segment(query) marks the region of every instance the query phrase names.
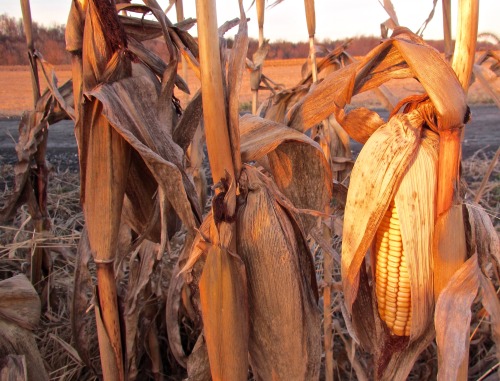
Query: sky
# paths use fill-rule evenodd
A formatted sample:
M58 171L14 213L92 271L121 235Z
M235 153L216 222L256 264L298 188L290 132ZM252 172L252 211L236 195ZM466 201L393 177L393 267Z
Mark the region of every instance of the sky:
M339 40L360 36L380 36L380 24L389 17L378 0L316 0L316 38L320 40L324 39ZM281 4L265 10L264 36L272 41L282 40L293 41L306 41L308 37L303 0L284 0ZM31 0L32 17L35 22L49 26L56 24L65 24L72 0ZM433 0L392 0L400 23L415 32L425 20L432 8ZM500 0L480 0L479 33L490 32L500 37ZM239 16L238 0L218 0L217 5L218 25ZM443 39L441 2L438 2L433 20L429 24L423 35L424 39ZM252 0L243 0L244 7L249 21L249 37L258 38L258 30L255 5L249 9ZM0 9L0 14L6 13L14 17L22 17L19 0L3 0ZM196 18L195 0L184 0L184 16ZM455 36L458 0L453 0L452 5L452 35ZM168 13L170 20L175 21L175 8ZM164 9L168 6L168 0L157 0ZM196 27L192 27L191 33L196 36ZM268 0L266 4L271 4L275 0Z

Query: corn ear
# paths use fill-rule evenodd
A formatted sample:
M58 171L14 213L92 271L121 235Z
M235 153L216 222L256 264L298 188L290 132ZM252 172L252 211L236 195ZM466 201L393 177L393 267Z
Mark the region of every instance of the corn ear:
M437 158L437 135L431 131L422 129L417 110L414 115L401 115L393 117L388 124L376 131L363 149L353 169L346 207L342 260L346 301L354 301L356 295L359 267L355 271L358 261L360 266L368 247L372 247L377 300L380 315L394 334L415 338L423 333L432 319L433 301L432 265L432 245L435 209ZM413 130L414 136L409 139L404 131ZM351 250L357 241L357 249L355 255ZM403 257L393 257L397 253L405 252ZM402 282L395 276L407 278ZM395 218L395 209L400 218Z
M320 317L315 294L316 284L312 257L301 231L288 210L279 203L272 185L254 168L246 167L240 182L245 203L238 214L238 252L245 263L248 276L248 290L250 321L250 336L249 345L250 359L254 375L263 380L311 380L318 379L321 352Z

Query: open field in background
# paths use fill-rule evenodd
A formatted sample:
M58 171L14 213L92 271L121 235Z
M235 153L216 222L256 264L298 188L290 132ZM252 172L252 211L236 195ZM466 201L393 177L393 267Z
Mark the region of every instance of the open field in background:
M9 117L19 115L25 110L32 108L31 81L28 66L0 66L0 117ZM291 59L287 60L275 60L265 61L263 73L277 83L289 88L297 84L301 78L301 70L305 59ZM421 91L421 87L416 81L410 79L389 82L388 87L397 99ZM470 104L493 103L492 99L486 94L478 83L474 83L471 87L468 94ZM245 72L242 85L240 98L242 108L249 109L252 98L249 81L249 72ZM370 107L376 107L381 105L379 101L371 91L355 97L352 102L356 105L362 105ZM69 65L56 66L56 72L60 85L71 77L71 69ZM192 71L188 69L187 82L193 95L199 88L199 81ZM259 100L263 100L269 96L269 91L260 91ZM185 95L176 92L182 103L186 101ZM500 91L500 80L496 79L495 84ZM43 88L45 83L41 74Z

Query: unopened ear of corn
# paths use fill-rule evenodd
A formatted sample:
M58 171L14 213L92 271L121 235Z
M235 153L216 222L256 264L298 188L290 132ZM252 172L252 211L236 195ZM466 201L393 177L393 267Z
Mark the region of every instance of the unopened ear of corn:
M267 179L254 168L246 167L240 182L244 204L238 214L238 252L246 266L248 277L248 291L250 322L250 339L249 344L250 360L254 374L259 380L318 380L321 351L320 317L314 292L316 284L312 257L300 228L289 210L279 203L269 179Z
M435 215L435 203L437 160L437 135L431 131L422 129L424 120L417 110L409 114L397 115L373 134L361 151L352 172L345 213L342 259L342 270L345 295L348 310L355 300L359 281L359 270L368 248L372 247L372 259L378 309L381 317L393 335L417 337L425 330L432 318L433 304L432 259L432 244Z

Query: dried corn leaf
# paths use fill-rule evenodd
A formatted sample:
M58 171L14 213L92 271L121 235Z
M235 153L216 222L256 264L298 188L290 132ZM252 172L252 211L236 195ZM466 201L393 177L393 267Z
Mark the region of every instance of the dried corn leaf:
M467 212L468 228L466 231L467 237L468 250L469 254L478 253L478 261L482 270L485 275L488 275L488 266L491 262L492 258L498 266L500 263L500 245L498 235L491 221L490 217L480 205L475 203L473 204L465 204Z
M180 311L183 302L182 297L183 290L186 285L183 275L180 273L187 260L193 246L194 238L194 234L190 233L186 238L182 252L173 271L173 276L170 281L168 291L166 303L166 320L168 339L170 348L177 362L185 368L189 367L189 363L197 360L188 358L183 347L179 323L182 318ZM203 232L206 225L205 221L200 227L200 231ZM208 356L205 347L204 356ZM190 303L190 300L185 300L185 304ZM209 366L207 365L209 376L210 372ZM197 236L199 241L202 236ZM198 357L195 353L194 358ZM206 358L208 365L208 357ZM196 351L193 348L193 353ZM190 310L189 306L187 309Z
M319 145L303 134L278 123L250 115L244 115L240 121L242 160L246 162L258 160L267 155L269 162L269 168L280 190L292 203L296 208L323 211L325 206L329 204L332 194L332 175L325 157ZM313 223L312 218L308 218L306 232L311 228Z
M370 112L363 110L364 120L352 117L349 123L345 123L346 116L343 109L354 95L377 87L391 79L413 77L417 78L422 84L436 109L436 113L439 129L448 129L462 125L466 109L466 102L465 95L452 69L442 58L437 51L424 43L420 38L403 28L398 28L391 39L385 41L372 51L361 61L330 74L288 113L288 123L291 127L304 131L320 122L333 113L339 122L351 136L356 136L355 132L361 125L363 129L375 130L377 126L366 126L367 119L378 119Z
M500 351L497 349L500 348L500 304L497 293L491 281L483 275L480 276L481 287L482 303L484 307L490 316L490 320L492 335L496 348L496 353L497 361L500 361Z
M240 8L240 19L238 32L235 36L233 46L230 53L228 68L227 79L228 115L229 136L232 148L232 160L236 170L235 175L238 179L241 166L240 141L239 122L239 105L240 101L239 94L241 86L248 49L248 37L247 22L242 3L240 0L239 4Z
M136 77L123 80L107 85L102 85L89 94L96 97L103 103L103 112L111 123L129 144L139 153L158 183L163 192L162 196L168 198L178 215L188 227L193 228L197 227L196 216L200 216L196 193L193 185L184 173L181 161L183 151L172 140L162 127L162 123L150 111L150 107L158 102L157 87L146 77ZM165 203L165 199L160 199L161 203Z
M157 76L162 77L165 72L167 68L167 64L159 57L141 43L132 38L129 37L127 41L128 41L128 49L131 53L135 54L138 59L144 64ZM180 76L176 74L175 77L175 84L178 88L180 90L188 94L190 93L187 83Z
M154 323L150 318L144 316L148 307L153 307L156 311L160 303L154 303L155 299L148 287L154 275L154 267L156 263L156 254L158 249L158 245L146 240L140 246L136 252L131 255L129 262L129 276L126 296L124 302L124 311L123 316L125 324L125 342L127 354L127 362L126 367L129 380L136 380L139 369L139 365L145 352L145 343L146 334Z
M98 340L99 344L100 361L103 370L105 369L110 373L119 379L126 379L120 366L123 362L116 357L122 354L121 353L122 348L117 348L113 346L112 338L110 338L110 334L115 335L114 331L108 332L106 328L106 323L103 318L103 311L101 305L100 305L98 289L96 287L95 298L95 304L94 306Z
M425 331L431 321L434 307L433 278L433 258L432 254L433 246L436 197L438 156L438 136L430 130L423 130L422 143L413 161L403 177L395 195L395 203L400 219L400 226L402 239L405 244L406 261L411 285L411 339L421 336ZM418 228L414 227L418 220ZM425 179L421 178L425 173Z
M458 375L458 370L467 352L471 318L471 306L479 291L481 274L477 260L477 255L475 254L467 260L451 278L447 285L442 291L436 303L435 321L436 337L438 348L438 380L456 380Z
M247 60L247 66L250 70L250 85L251 89L255 91L259 89L261 81L262 75L262 66L269 51L270 47L268 40L265 40L263 43L252 56L252 61Z
M15 185L12 193L7 196L0 206L0 222L4 223L8 220L13 217L18 208L25 203L28 203L33 216L41 217L38 202L36 198L34 189L29 179L33 169L31 168L33 159L43 141L49 126L48 122L51 115L51 110L53 106L53 98L47 91L43 97L38 100L35 110L31 112L24 113L19 124L19 138L16 147L18 162L14 167Z
M202 95L200 90L193 97L185 109L179 121L173 131L172 137L175 143L179 145L185 153L192 141L203 115L202 100Z
M237 250L246 265L248 281L250 324L250 339L249 343L250 359L254 375L257 379L268 380L286 380L290 379L305 380L319 379L320 351L320 318L314 295L315 279L311 277L312 258L305 240L298 226L291 217L291 212L287 210L276 200L275 195L255 169L246 166L239 184L246 204L239 208L237 224L238 228Z
M187 363L187 367L188 377L189 381L211 381L212 379L210 371L209 361L206 342L201 334L189 358Z
M200 297L204 331L210 364L211 375L214 380L246 380L248 373L248 338L249 332L248 309L245 266L239 257L218 246L210 246L200 281Z
M309 37L314 37L316 28L315 9L314 4L314 0L305 0L305 10L307 25Z
M397 114L375 132L368 141L361 152L352 171L344 218L344 230L342 250L342 272L345 301L349 313L357 295L359 280L359 270L385 212L407 170L416 157L421 140L421 129L423 121L418 112L408 114Z
M85 228L81 235L77 251L75 269L74 280L73 297L71 309L71 323L72 335L74 342L74 346L84 363L95 371L94 365L91 360L93 354L97 349L97 342L95 322L92 315L87 313L93 296L93 288L91 276L88 266L88 264L92 256L87 231Z

